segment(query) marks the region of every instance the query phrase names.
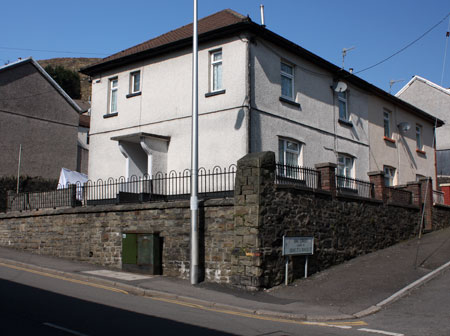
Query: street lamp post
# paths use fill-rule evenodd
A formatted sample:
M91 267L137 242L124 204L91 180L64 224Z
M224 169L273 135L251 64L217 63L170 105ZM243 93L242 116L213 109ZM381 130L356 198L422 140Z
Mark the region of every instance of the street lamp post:
M199 282L199 245L198 210L198 34L197 25L198 17L197 0L194 0L193 40L193 70L192 75L193 79L192 100L192 120L191 161L191 196L190 200L191 220L191 233L190 240L191 244L190 251L190 276L191 284L194 285Z

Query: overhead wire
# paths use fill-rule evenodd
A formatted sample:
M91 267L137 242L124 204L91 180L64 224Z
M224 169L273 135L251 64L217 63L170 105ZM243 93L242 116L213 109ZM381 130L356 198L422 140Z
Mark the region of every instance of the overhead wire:
M424 33L401 49L384 59L370 66L356 72L353 73L356 74L366 71L375 67L385 62L390 59L399 54L420 40L433 30L443 22L450 16L450 11L446 16L437 23L430 28Z

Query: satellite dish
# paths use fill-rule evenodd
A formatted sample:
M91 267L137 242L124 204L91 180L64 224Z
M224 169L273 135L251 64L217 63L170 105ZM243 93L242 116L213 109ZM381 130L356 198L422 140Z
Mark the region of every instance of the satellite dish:
M334 85L334 91L337 92L345 92L347 89L347 84L343 82L340 81L338 82Z
M399 130L403 133L405 133L409 131L411 126L410 125L408 122L402 122L398 124L398 126Z

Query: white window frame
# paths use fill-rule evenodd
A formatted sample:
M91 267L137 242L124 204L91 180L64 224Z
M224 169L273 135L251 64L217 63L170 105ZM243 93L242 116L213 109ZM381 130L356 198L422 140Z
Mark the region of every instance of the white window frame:
M278 138L278 143L279 163L283 166L283 170L278 172L283 176L289 178L300 178L299 170L290 168L288 167L301 167L303 163L302 152L303 144L297 141L285 138ZM288 158L286 157L290 154L296 156L296 164L291 165L293 164L287 165ZM293 149L289 144L297 146L297 149Z
M118 77L114 77L109 79L109 84L108 82L109 88L109 100L108 113L110 114L117 113L118 111ZM116 86L114 86L114 83L116 83ZM114 99L115 101L112 100ZM115 105L115 110L114 108Z
M395 182L396 168L394 167L384 165L383 167L384 175L385 173L384 178L385 186L391 187L395 185Z
M349 121L348 104L348 95L347 91L343 91L345 92L339 92L337 93L338 101L339 115L339 119L345 121ZM341 117L341 103L344 104L344 117Z
M385 109L383 112L383 122L384 132L384 136L390 139L392 138L391 129L391 113L390 111Z
M417 124L416 125L416 149L422 151L423 147L422 134L423 133L422 131L423 129L421 125Z
M281 61L280 65L281 83L281 97L291 100L294 100L294 85L295 73L295 69L293 65L284 61ZM291 96L284 95L283 92L283 77L289 79L291 84L290 87L291 92ZM284 65L290 68L292 73L290 74L284 71L283 70L283 65Z
M297 156L297 164L294 166L301 166L302 164L302 143L297 141L285 138L278 138L279 158L279 163L285 165L287 165L287 154L292 154ZM290 148L289 144L293 144L297 146L299 148L296 150Z
M355 174L354 168L355 158L349 155L343 154L338 154L337 161L337 175L339 175L348 178L354 178Z
M142 85L141 78L141 72L142 71L138 70L130 73L130 93L132 94L141 92L141 83ZM136 77L139 76L139 86L137 90L135 90L136 81Z
M216 50L210 51L210 92L215 92L223 90L223 54L222 49L220 49ZM220 84L219 82L216 88L216 79L215 75L216 73L215 71L216 67L220 67ZM216 54L217 55L220 54L220 59L216 60L214 59Z

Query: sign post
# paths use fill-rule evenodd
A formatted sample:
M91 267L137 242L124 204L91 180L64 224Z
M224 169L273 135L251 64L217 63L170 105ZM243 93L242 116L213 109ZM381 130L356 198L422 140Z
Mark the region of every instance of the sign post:
M314 249L314 237L291 237L283 236L282 256L286 256L285 269L285 285L288 285L288 274L289 256L294 255L305 255L305 273L304 277L307 278L308 270L308 256L313 255Z

